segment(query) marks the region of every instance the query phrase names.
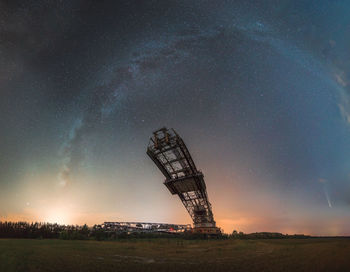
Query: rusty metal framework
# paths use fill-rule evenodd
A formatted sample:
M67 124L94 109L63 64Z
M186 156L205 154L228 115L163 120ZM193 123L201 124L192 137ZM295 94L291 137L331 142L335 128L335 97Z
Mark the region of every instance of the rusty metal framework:
M165 185L173 195L177 194L193 220L194 225L194 229L211 229L211 232L219 232L213 217L211 205L208 199L204 177L201 171L198 170L184 142L174 129L169 130L164 127L154 132L151 138L147 149L147 153L166 178L164 183Z
M117 232L121 233L124 232L133 233L142 232L157 233L161 232L168 233L181 233L186 231L190 229L190 225L183 225L175 224L161 223L139 222L104 222L101 226L104 230L112 232Z

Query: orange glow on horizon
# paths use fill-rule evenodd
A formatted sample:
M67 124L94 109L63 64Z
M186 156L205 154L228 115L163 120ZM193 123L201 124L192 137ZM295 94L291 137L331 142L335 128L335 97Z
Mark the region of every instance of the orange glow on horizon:
M3 198L0 202L9 211L0 213L0 221L7 221L46 222L73 225L81 225L86 224L90 226L108 221L136 221L181 224L192 224L190 218L178 197L170 195L164 186L156 182L150 182L147 189L158 197L145 196L143 191L136 190L128 185L124 187L115 182L115 176L108 186L103 183L95 183L87 177L82 177L78 180L73 180L69 188L63 190L58 184L57 176L47 174L42 176L27 176L23 178L26 185L16 189L17 199ZM213 207L214 218L218 227L222 228L226 234L236 230L246 233L259 232L278 232L287 234L334 235L349 235L349 224L346 220L332 219L332 214L327 204L325 212L329 211L329 215L323 216L323 210L315 210L315 218L310 218L308 213L303 210L303 206L293 199L288 201L288 196L274 192L269 192L249 186L249 181L235 179L235 188L226 186L230 179L218 173L214 176L208 175L206 181L210 201ZM219 180L223 183L214 185L213 180ZM41 186L43 180L45 180L45 186Z

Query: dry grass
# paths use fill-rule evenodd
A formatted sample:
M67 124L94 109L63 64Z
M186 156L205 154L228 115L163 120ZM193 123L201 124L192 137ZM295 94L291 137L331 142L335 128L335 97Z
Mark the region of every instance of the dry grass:
M0 271L328 271L350 271L350 239L335 239L315 239L255 240L244 240L200 241L169 239L132 240L110 241L111 242L89 241L39 240L0 239Z

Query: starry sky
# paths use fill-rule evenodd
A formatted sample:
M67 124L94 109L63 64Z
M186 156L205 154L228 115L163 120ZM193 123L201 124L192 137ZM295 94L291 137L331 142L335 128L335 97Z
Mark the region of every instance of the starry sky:
M350 16L350 1L311 0L307 1L282 0L248 1L199 0L105 1L46 1L0 1L0 220L46 221L67 224L99 224L105 221L135 221L192 223L179 198L171 195L163 184L164 177L145 153L149 138L154 130L164 126L176 129L187 145L198 168L203 171L216 222L226 233L235 230L247 232L272 231L321 235L350 235Z

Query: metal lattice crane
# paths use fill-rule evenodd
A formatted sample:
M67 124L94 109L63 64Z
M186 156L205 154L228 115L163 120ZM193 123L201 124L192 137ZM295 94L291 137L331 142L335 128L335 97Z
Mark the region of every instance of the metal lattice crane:
M203 175L201 171L197 170L196 166L184 142L174 129L169 130L165 127L153 132L153 137L151 137L147 150L148 155L164 175L166 179L164 183L172 194L177 194L193 220L195 232L199 232L212 234L216 234L220 233L220 229L216 227L216 223L214 220L210 202L209 202Z

